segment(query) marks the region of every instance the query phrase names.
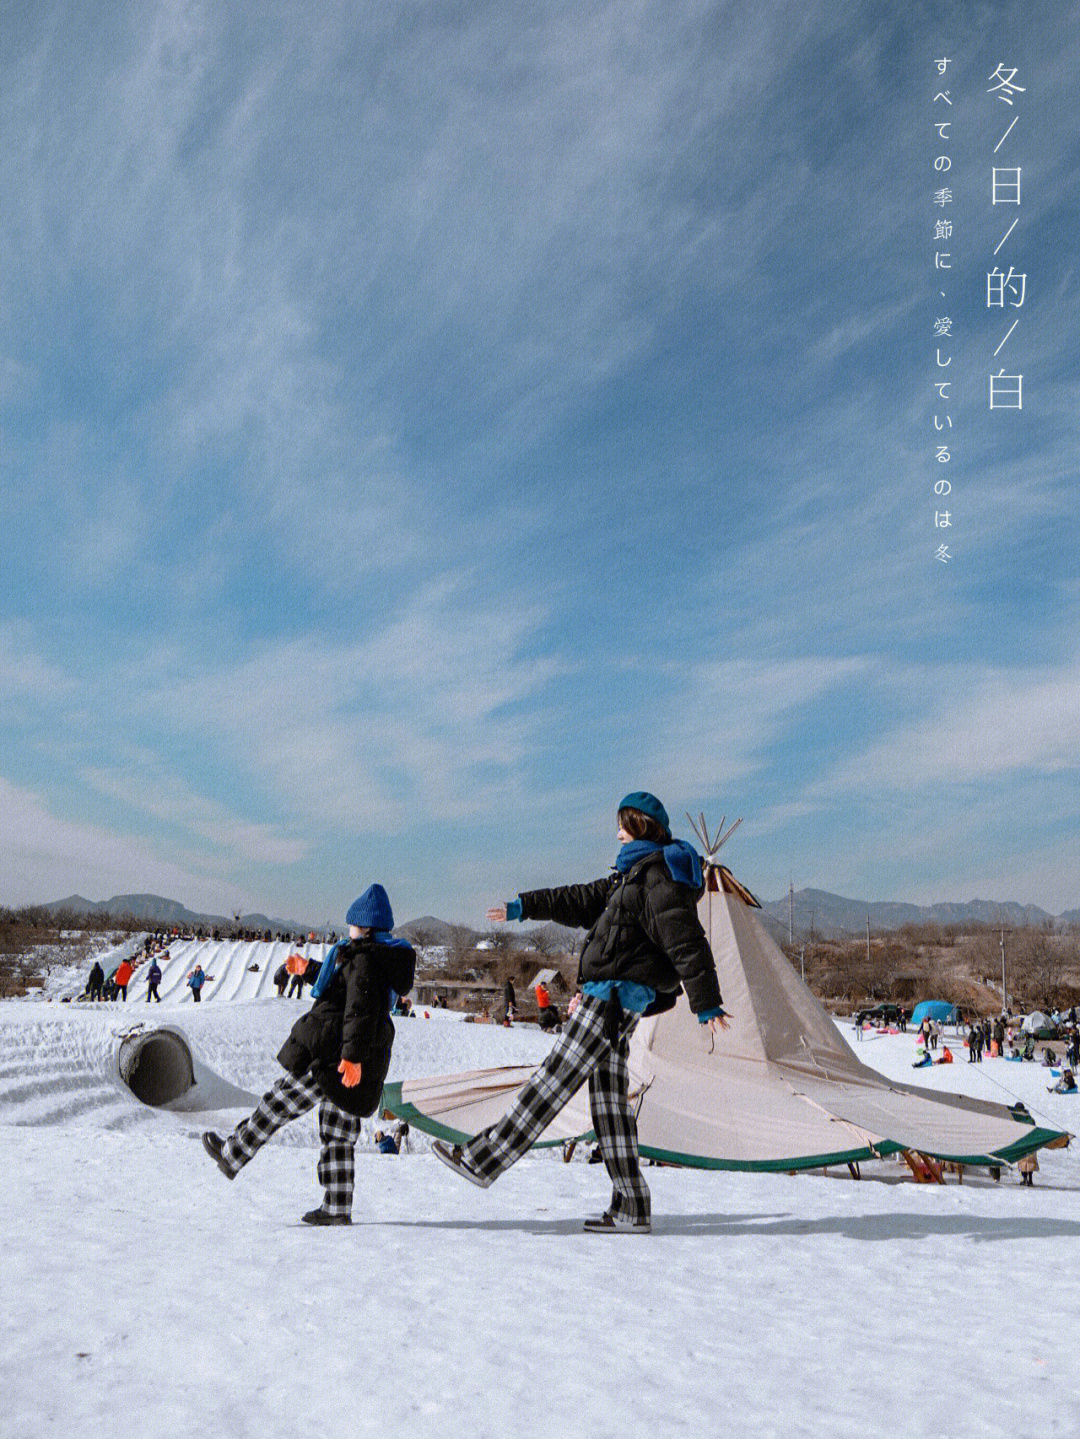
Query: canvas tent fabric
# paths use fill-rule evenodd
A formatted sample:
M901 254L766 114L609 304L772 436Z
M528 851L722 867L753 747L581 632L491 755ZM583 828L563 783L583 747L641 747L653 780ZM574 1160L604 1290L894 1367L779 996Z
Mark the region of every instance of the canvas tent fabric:
M890 1081L858 1061L831 1019L758 920L748 891L727 881L727 872L710 865L699 912L716 960L730 1028L715 1033L698 1022L682 996L673 1011L639 1022L631 1040L629 1066L642 1155L698 1167L756 1170L790 1170L871 1159L910 1148L937 1158L977 1164L1009 1163L1061 1136L1004 1106ZM384 1106L428 1132L459 1143L500 1118L531 1069L509 1068L406 1081L386 1087ZM544 1131L542 1144L591 1137L586 1085Z
M1042 1011L1035 1011L1025 1017L1022 1023L1022 1029L1025 1033L1036 1034L1043 1030L1049 1030L1054 1028L1052 1020Z
M912 1015L911 1023L916 1026L925 1018L942 1023L950 1023L955 1021L957 1014L956 1005L944 1001L936 1000L922 1002L915 1006Z

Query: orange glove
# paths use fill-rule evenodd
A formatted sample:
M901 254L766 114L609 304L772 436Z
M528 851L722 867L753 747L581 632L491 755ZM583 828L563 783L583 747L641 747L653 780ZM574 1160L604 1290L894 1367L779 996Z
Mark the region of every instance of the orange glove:
M304 957L297 955L293 955L288 958L286 962L287 971L292 975L300 975L305 974L308 962Z
M357 1062L352 1062L342 1059L338 1067L338 1071L342 1076L342 1083L345 1088L352 1088L357 1086L361 1079L361 1064Z

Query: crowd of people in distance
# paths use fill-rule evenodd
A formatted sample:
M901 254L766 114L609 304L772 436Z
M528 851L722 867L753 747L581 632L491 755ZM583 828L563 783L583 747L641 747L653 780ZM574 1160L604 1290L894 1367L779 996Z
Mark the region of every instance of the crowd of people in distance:
M1031 1062L1036 1062L1039 1041L1031 1030L1025 1030L1021 1022L999 1015L992 1019L975 1017L964 1023L958 1020L957 1033L963 1035L963 1044L968 1049L968 1063L982 1064L984 1057ZM1063 1046L1063 1054L1059 1055L1049 1042L1044 1044L1040 1062L1044 1067L1056 1069L1064 1060L1065 1072L1073 1076L1080 1065L1080 1028L1074 1008L1065 1013L1055 1012L1051 1020L1056 1035L1055 1042ZM919 1026L916 1039L916 1058L913 1067L920 1068L934 1063L953 1062L953 1056L946 1045L940 1058L933 1057L941 1040L941 1024L933 1019L924 1017ZM1054 1086L1055 1092L1073 1092L1071 1086L1061 1090Z
M1035 1062L1037 1043L1034 1033L1024 1030L1022 1023L998 1014L994 1019L974 1017L965 1024L958 1020L957 1030L968 1050L968 1063L982 1063L984 1055L1005 1060ZM1040 1063L1054 1074L1057 1082L1046 1087L1048 1092L1068 1096L1079 1092L1075 1073L1080 1066L1080 1027L1077 1022L1077 1011L1074 1007L1064 1013L1056 1011L1048 1017L1057 1035L1057 1042L1063 1044L1063 1055L1059 1055L1048 1042L1044 1046ZM937 1021L926 1017L920 1024L917 1036L917 1056L913 1068L954 1062L951 1052L946 1044L940 1057L935 1059L933 1052L940 1040L941 1026ZM1035 1151L1017 1161L1017 1169L1023 1186L1033 1187L1033 1175L1040 1169Z
M340 937L334 929L325 933L312 930L306 934L289 930L256 929L235 924L224 928L201 926L188 927L174 926L166 930L160 930L146 937L145 945L164 948L170 944L184 941L233 940L244 942L274 942L295 945L325 941L332 944Z
M966 1041L969 1051L969 1062L980 1063L985 1052L994 1057L1031 1062L1036 1061L1037 1041L1035 1034L1024 1030L1021 1025L1007 1023L1003 1016L999 1016L992 1021L975 1019L968 1024ZM1080 1029L1074 1007L1064 1015L1055 1012L1052 1023L1060 1041L1064 1046L1064 1059L1069 1068L1074 1071L1080 1066ZM1048 1044L1043 1048L1041 1062L1046 1067L1056 1067L1059 1061L1055 1051Z

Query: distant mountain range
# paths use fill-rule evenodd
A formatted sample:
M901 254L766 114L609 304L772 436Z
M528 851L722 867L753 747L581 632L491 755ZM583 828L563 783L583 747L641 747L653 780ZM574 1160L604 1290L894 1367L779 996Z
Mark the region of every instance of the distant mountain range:
M895 929L906 924L1000 924L1013 928L1050 923L1080 924L1080 908L1054 916L1037 906L975 899L965 903L943 902L928 906L892 901L871 902L847 898L809 887L795 892L793 902L793 930L796 938L805 938L812 928L815 937L834 938L864 931L868 913L872 931ZM194 913L177 901L152 894L128 894L97 902L75 895L41 906L51 913L64 912L120 918L129 915L153 927L202 927L228 929L237 922L231 916ZM398 926L396 932L429 945L447 944L456 926L433 916L424 916ZM238 923L246 929L300 932L322 932L323 927L254 913L241 915ZM763 901L762 915L771 933L780 940L788 938L788 896L774 901Z
M76 894L41 906L50 913L68 912L77 915L95 915L118 919L130 916L154 927L200 927L228 929L238 923L233 917L192 912L178 901L151 894L125 894L97 903ZM306 926L294 921L270 918L260 913L240 915L239 926L249 929L299 932L321 927Z
M791 904L794 936L803 938L812 930L817 937L838 938L844 934L864 931L868 913L872 931L891 930L907 924L971 924L1002 925L1008 928L1040 925L1047 922L1080 923L1080 910L1072 910L1056 916L1036 906L976 899L964 903L942 902L927 906L894 901L867 901L850 899L817 889L796 890ZM774 934L781 932L785 940L788 934L789 898L785 896L775 901L763 901L763 911L773 922L768 926Z

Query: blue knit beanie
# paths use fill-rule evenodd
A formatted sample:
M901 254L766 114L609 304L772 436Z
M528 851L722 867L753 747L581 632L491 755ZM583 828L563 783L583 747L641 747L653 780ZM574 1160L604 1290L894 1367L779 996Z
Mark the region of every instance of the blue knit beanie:
M636 810L657 821L669 835L670 833L670 823L668 814L660 800L650 793L646 792L632 792L623 798L618 807L619 810L628 809Z
M385 890L380 884L376 883L369 886L360 897L353 902L346 916L346 923L357 927L388 931L394 928L394 920L391 905Z

